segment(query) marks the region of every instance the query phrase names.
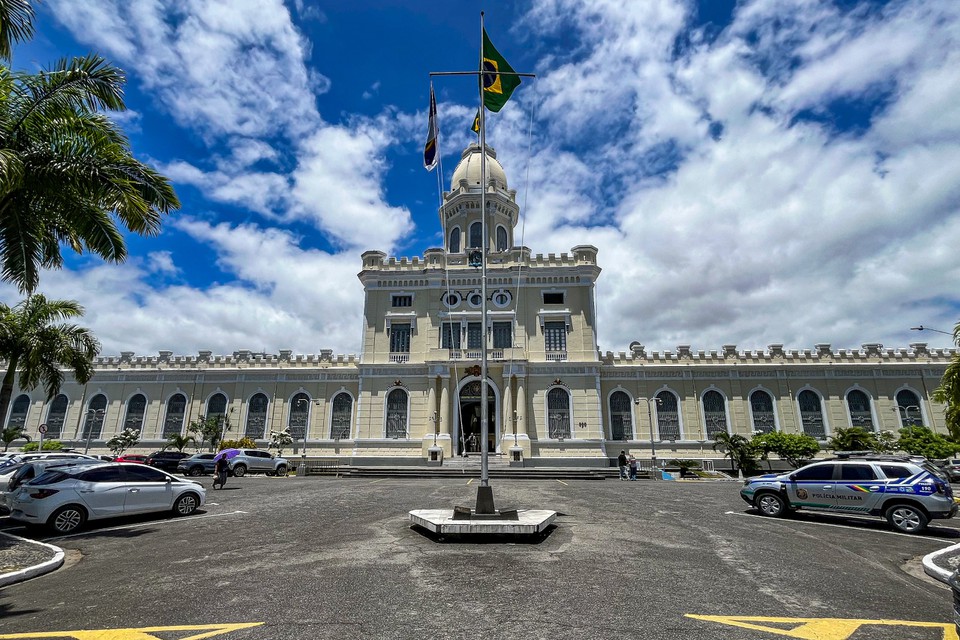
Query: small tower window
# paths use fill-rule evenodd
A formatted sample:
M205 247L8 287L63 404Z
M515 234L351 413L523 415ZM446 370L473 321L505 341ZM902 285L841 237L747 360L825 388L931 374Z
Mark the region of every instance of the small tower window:
M448 249L449 253L460 253L461 249L461 232L459 227L456 227L451 230L450 235L449 247Z
M508 247L508 243L507 232L506 228L502 226L498 226L496 233L496 250L499 252L505 252Z
M470 248L482 248L483 244L482 235L482 226L481 222L475 222L470 225L469 240L469 244Z
M544 291L542 294L543 304L564 304L564 292L552 292Z
M413 295L392 295L392 307L396 308L400 308L411 307L412 305Z

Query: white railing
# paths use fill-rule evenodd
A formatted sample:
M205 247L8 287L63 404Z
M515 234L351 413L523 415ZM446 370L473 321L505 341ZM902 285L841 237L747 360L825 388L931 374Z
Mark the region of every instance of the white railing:
M490 351L489 358L493 360L504 360L504 349L494 349Z
M565 352L553 351L555 352L546 352L546 361L552 362L567 361L567 353Z
M466 359L471 360L481 360L483 356L482 350L468 350L466 353Z
M409 361L410 355L409 353L390 353L389 356L390 362L397 363L405 363Z

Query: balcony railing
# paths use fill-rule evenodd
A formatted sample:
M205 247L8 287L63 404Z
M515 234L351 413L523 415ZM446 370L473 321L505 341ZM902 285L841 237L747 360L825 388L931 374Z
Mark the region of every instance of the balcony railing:
M402 353L390 353L389 358L390 362L395 363L405 363L409 361L410 355L407 351Z
M567 351L551 351L546 353L546 361L551 362L558 362L567 360Z

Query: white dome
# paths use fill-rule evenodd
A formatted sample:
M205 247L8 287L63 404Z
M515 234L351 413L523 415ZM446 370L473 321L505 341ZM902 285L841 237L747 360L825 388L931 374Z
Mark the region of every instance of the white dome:
M479 144L471 144L463 152L460 161L453 174L451 182L451 190L459 188L460 181L466 179L468 187L479 187L481 180L481 161ZM487 144L486 149L487 155L486 169L488 181L493 180L502 190L507 190L507 181L505 173L501 165L496 159L496 151Z

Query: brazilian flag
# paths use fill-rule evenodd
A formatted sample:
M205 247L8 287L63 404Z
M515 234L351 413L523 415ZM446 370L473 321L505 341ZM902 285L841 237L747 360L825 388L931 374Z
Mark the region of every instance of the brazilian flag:
M481 78L485 107L494 112L499 112L504 105L510 98L515 88L521 84L520 76L514 75L514 70L500 54L492 44L484 28L483 31L483 41Z

